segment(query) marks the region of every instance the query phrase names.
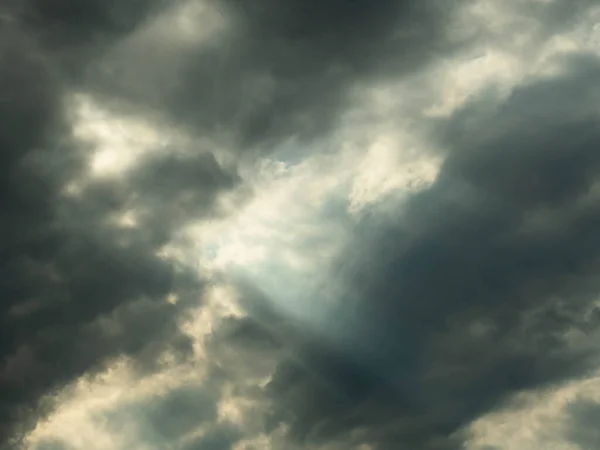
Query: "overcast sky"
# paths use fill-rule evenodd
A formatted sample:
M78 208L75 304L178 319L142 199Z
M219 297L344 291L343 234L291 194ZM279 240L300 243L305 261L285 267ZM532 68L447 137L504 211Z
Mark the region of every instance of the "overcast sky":
M600 444L600 2L591 0L3 0L0 13L0 450L598 450Z

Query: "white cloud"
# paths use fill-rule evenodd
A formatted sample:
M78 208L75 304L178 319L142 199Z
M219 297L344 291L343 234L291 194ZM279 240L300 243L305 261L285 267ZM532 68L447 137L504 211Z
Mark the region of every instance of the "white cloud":
M89 162L89 175L95 177L123 175L145 156L150 152L163 148L175 137L166 130L162 130L145 117L137 116L118 115L113 112L101 107L90 95L80 93L72 96L70 102L73 119L73 135L84 143L83 151L90 152L86 155Z

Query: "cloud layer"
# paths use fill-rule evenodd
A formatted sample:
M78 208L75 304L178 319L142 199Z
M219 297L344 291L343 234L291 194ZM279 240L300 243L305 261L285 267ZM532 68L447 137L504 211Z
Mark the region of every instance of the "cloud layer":
M599 443L593 420L597 408L600 188L600 37L596 23L600 9L591 1L511 0L500 5L486 1L252 1L223 0L43 2L9 2L0 9L0 194L3 205L0 310L0 449L183 449L187 450L314 449L385 450L389 449L482 450L513 448L591 449ZM543 415L557 425L550 438L533 418ZM512 429L510 445L494 432L500 421Z

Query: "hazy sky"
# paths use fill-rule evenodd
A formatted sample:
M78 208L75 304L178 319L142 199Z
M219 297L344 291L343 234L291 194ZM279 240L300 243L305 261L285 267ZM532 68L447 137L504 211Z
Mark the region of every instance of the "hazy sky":
M600 1L583 0L3 0L0 7L0 207L0 450L597 450L600 446Z

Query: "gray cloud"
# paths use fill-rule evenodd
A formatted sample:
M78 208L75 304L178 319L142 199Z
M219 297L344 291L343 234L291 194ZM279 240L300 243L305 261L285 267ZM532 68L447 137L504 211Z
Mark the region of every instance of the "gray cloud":
M139 163L128 177L88 181L76 198L61 195L66 182L83 176L86 162L71 134L64 103L68 90L81 87L105 101L129 102L135 111L154 112L197 135L229 138L247 154L293 138L305 142L331 134L350 101L349 94L356 84L419 73L440 55L447 56L470 44L478 33L456 34L448 26L463 1L222 1L215 3L232 26L209 43L176 50L159 36L145 39L143 32L167 6L162 1L45 1L31 0L4 5L0 34L0 193L2 207L0 268L5 275L0 288L0 448L8 449L54 406L44 398L81 375L101 369L112 357L132 356L140 370L155 370L156 357L165 350L185 359L191 352L191 341L177 326L182 313L200 297L205 283L194 275L155 256L183 223L213 215L215 195L238 185L238 177L219 166L209 149L171 149ZM282 359L268 389L250 394L270 397L266 431L287 424L292 443L369 442L378 450L405 448L460 449L460 431L473 419L500 405L514 392L581 375L596 355L593 342L572 343L563 338L566 329L590 330L597 324L585 314L598 291L599 209L592 186L599 178L597 112L600 72L596 56L575 54L564 61L564 74L528 81L499 104L492 94L475 99L446 120L430 121L433 138L444 148L446 160L436 184L409 199L402 213L387 223L366 217L355 230L355 239L340 259L340 275L348 291L326 335L291 324L269 311L250 308L254 318L228 320L207 345L213 357L244 364L247 370L262 373L273 360ZM126 412L142 419L145 434L167 442L215 419L217 400L206 388L178 391ZM540 18L542 37L567 29L594 1L527 3L522 14ZM220 425L189 445L189 450L226 450L243 437L238 429ZM110 223L111 214L136 211L138 225L128 230ZM225 373L217 363L210 376L234 383L244 375ZM173 305L165 301L170 292L185 300Z
M600 180L599 134L596 115L600 69L596 56L576 55L565 59L566 72L560 76L527 82L502 103L493 105L485 95L459 111L437 130L448 155L436 184L411 198L399 217L386 225L365 221L357 228L357 238L343 256L347 293L331 327L338 327L328 341L319 335L301 342L296 359L281 364L269 388L276 402L272 420L290 425L290 436L303 442L326 442L355 430L362 441L376 444L376 448L453 448L460 445L459 431L473 419L499 405L513 393L572 377L582 376L596 356L596 346L570 344L563 336L568 329L588 330L598 325L586 315L597 296L600 242L596 233L600 210L590 188Z
M212 155L201 149L186 149L186 157L156 157L140 164L128 180L107 179L85 183L78 196L63 196L63 188L68 181L85 178L86 161L80 149L84 144L72 138L63 97L70 84L58 58L48 48L45 33L63 39L49 30L56 28L75 35L66 37L75 43L88 39L94 25L100 31L108 26L98 13L67 2L38 16L35 27L18 15L3 23L0 50L0 146L2 150L0 174L0 197L2 201L2 244L0 263L4 275L0 289L0 394L3 400L0 409L0 447L10 448L10 436L21 436L53 406L43 398L82 374L99 369L111 358L123 355L134 357L141 370L152 370L157 355L166 350L182 357L191 354L191 340L178 329L178 319L183 311L201 298L203 283L197 276L158 257L157 252L186 220L211 215L216 194L237 185L237 177L221 168ZM111 223L110 216L130 210L140 211L138 226L125 230ZM165 299L169 293L178 294L183 301L171 306ZM80 30L73 30L81 14L90 19Z
M597 448L600 444L600 432L598 425L600 418L600 405L592 401L588 401L582 400L571 405L568 409L569 416L567 438L573 443L577 445L580 450L591 450Z
M215 3L229 23L227 31L207 44L181 51L181 57L173 63L173 54L180 50L159 41L146 48L144 42L133 42L88 71L89 77L105 93L113 93L168 113L179 124L188 124L194 132L232 138L246 152L255 147L271 150L274 144L294 138L305 142L331 132L348 103L349 90L360 81L417 72L437 54L450 52L460 47L462 38L449 38L448 23L460 1L432 1L426 2L385 0L376 4L365 0L350 2L336 1L259 1L250 3L232 0ZM152 48L155 53L152 59L143 56Z
M539 24L543 34L550 35L559 33L576 25L578 21L585 17L595 4L595 0L576 0L572 2L563 1L541 2L515 2L514 4L517 8L516 12L526 16L536 18Z
M71 82L79 80L87 64L102 55L111 46L153 17L167 6L167 2L160 0L141 0L108 1L90 0L83 1L71 0L64 0L48 2L41 0L8 0L3 7L9 16L15 18L23 29L41 45L61 71Z
M112 430L118 433L123 426L127 427L131 424L135 424L138 435L134 436L135 442L147 442L162 447L174 442L205 424L210 424L216 420L217 414L218 393L211 390L204 386L192 385L185 385L170 391L163 395L159 395L149 399L129 405L120 405L118 409L104 415L105 421Z
M69 446L68 445L57 440L51 440L43 442L37 446L41 450L68 450Z

